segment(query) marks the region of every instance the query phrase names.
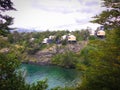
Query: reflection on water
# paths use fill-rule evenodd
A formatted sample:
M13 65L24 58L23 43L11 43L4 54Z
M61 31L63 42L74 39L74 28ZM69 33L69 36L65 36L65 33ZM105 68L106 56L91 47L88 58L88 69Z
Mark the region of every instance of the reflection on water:
M31 83L41 80L48 79L48 84L50 89L51 88L58 86L63 86L61 87L66 86L71 86L76 84L74 83L78 83L76 82L80 81L80 77L81 75L80 71L79 71L72 69L67 69L56 66L42 66L34 65L26 64L22 64L21 68L22 67L25 71L25 74L27 75L24 75L27 83Z

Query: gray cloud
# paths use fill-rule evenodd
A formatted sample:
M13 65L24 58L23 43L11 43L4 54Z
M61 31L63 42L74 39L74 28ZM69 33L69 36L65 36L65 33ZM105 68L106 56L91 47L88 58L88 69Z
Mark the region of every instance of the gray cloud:
M87 1L89 2L85 2L85 6L89 6L89 7L98 5L99 3L96 1L91 1L93 2Z
M74 21L78 24L85 24L89 22L91 20L87 18L84 19L77 19Z
M64 28L69 27L74 25L76 24L66 24L62 25L56 26L56 28Z
M77 6L79 5L76 6L76 2L73 2L73 0L65 0L67 1L61 0L54 0L55 2L52 1L51 3L49 0L46 0L46 2L42 2L42 0L36 3L33 3L33 8L36 8L44 11L51 12L56 12L67 13L71 13L77 11L80 7L81 9L81 5ZM35 0L37 1L39 0Z
M84 8L76 10L76 12L83 13L94 13L96 11L89 7L86 8Z
M67 1L61 0L53 0L52 2L48 0L43 1L41 0L35 0L40 2L34 3L33 2L33 7L47 12L54 12L67 14L75 12L80 13L91 13L95 14L100 11L96 10L97 5L99 8L99 2L94 0L89 0L91 1L85 0L73 0L75 1L71 0L65 0Z
M74 11L69 9L68 8L62 7L57 7L59 8L54 7L50 7L40 6L34 6L38 9L42 9L41 10L49 12L53 12L66 13L67 14L68 13L72 13Z
M21 0L18 2L15 0L17 4L17 6L20 11L19 12L19 16L20 16L19 18L17 14L16 17L17 17L16 20L17 22L16 27L18 23L19 24L22 26L27 26L25 27L32 26L37 26L41 25L41 27L46 28L54 28L52 27L59 28L69 28L69 29L73 27L74 28L79 27L79 25L83 25L88 24L92 16L94 16L100 12L101 10L100 6L98 1L101 1L99 0L25 0ZM19 23L26 19L27 17L27 20L31 20L31 22L27 23ZM32 22L34 21L35 23ZM34 16L36 17L33 17Z

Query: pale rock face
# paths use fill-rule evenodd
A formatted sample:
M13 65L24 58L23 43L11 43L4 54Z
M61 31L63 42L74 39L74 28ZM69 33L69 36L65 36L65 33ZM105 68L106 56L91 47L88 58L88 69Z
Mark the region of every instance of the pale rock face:
M4 48L0 50L0 53L8 53L9 52L9 48Z

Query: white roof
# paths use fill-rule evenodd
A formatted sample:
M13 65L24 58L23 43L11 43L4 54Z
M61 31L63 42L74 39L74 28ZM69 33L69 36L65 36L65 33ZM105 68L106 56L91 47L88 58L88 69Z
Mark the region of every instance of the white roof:
M100 29L97 33L98 37L100 35L105 35L105 31L101 30Z

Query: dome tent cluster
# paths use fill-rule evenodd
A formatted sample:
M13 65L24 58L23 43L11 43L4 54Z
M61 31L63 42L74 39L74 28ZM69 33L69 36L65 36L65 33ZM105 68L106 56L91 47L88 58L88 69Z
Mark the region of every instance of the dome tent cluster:
M44 44L49 44L53 42L55 40L56 43L59 44L57 43L62 43L63 41L67 41L69 43L76 43L77 39L76 41L76 36L71 34L67 34L69 35L64 35L59 38L61 39L56 39L56 36L52 36L52 35L47 38L44 38L42 42Z

